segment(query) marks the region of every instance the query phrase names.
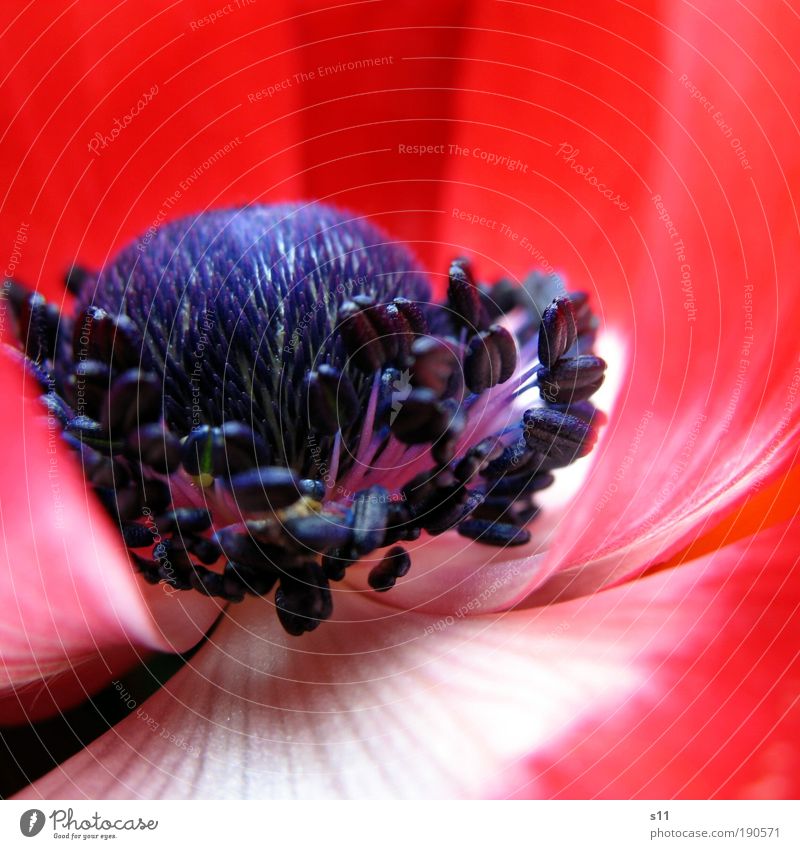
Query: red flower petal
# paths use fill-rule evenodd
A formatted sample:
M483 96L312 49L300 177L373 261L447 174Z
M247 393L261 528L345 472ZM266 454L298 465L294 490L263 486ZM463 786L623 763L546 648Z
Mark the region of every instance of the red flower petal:
M789 47L800 34L798 20L786 6L759 2L749 8L699 10L684 4L663 4L661 22L634 7L577 4L548 11L520 4L479 7L458 96L462 153L450 157L453 190L446 205L453 245L477 252L485 267L519 275L533 263L565 274L569 287L589 290L604 330L611 369L625 377L575 509L565 514L555 541L551 569L566 569L535 597L539 602L582 594L639 572L674 552L794 461L800 419L800 374L794 325L800 302L800 288L796 285L798 150L797 68ZM489 158L506 156L525 170L510 170Z
M39 4L22 12L5 6L0 23L6 51L1 83L5 118L0 131L5 154L0 165L0 227L10 245L21 223L28 227L14 274L49 297L61 297L63 272L74 262L96 268L132 239L161 221L219 206L298 197L303 194L297 116L300 104L297 87L268 94L268 87L297 73L294 12L260 6L254 15L244 8L211 23L207 16L219 8L199 3L166 4L155 0L103 10L89 4Z
M580 775L560 741L573 742L575 729L590 726L581 765L613 752L612 772L602 772L603 761L575 795L595 795L617 777L622 795L630 795L655 780L659 798L685 792L703 796L729 788L746 796L759 780L770 778L769 791L783 796L797 791L797 763L783 745L800 730L794 699L799 671L797 648L788 637L799 616L795 545L771 532L680 569L666 571L585 599L500 616L440 617L390 610L346 591L336 601L337 620L298 641L283 634L267 601L237 607L187 666L121 724L25 792L26 798L197 797L420 797L481 796L513 779L518 790L520 757L533 751L567 772L533 787L531 792L552 794ZM753 743L756 749L735 784L723 784L734 750L739 764ZM642 756L628 773L616 758L630 751ZM711 756L706 768L689 787L685 783ZM667 754L683 750L680 762Z
M673 601L675 610L649 642L642 643L633 663L650 671L642 685L613 711L591 715L511 770L504 778L502 795L543 798L796 798L800 790L800 754L796 745L800 728L800 652L795 637L800 626L800 559L797 552L798 521L760 535L670 573L635 582L629 591L643 600L642 618L654 618L651 606ZM601 595L624 597L624 587ZM650 588L651 603L641 595Z
M184 604L171 602L169 614L157 627L152 616L166 598L160 588L148 587L136 578L115 532L87 489L70 453L61 448L57 421L47 418L38 400L22 404L17 400L22 388L19 372L4 359L0 364L0 397L6 398L3 437L0 441L0 467L3 471L0 498L0 605L4 615L0 631L0 717L5 721L36 718L78 702L107 683L119 670L135 661L138 651L152 649L183 651L199 640L218 613L216 605L198 596Z

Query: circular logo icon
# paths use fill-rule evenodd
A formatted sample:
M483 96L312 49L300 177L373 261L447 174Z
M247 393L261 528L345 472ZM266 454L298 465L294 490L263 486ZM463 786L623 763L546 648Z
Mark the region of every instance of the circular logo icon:
M38 835L45 825L45 816L43 812L37 809L31 809L24 812L20 818L20 829L23 835L30 837Z

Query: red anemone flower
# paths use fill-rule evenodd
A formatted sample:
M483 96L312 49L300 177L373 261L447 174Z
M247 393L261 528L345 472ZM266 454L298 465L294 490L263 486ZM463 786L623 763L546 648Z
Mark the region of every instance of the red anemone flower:
M101 8L89 1L4 9L2 232L7 276L23 281L70 313L62 272L73 264L101 270L128 244L185 215L247 204L315 200L364 215L411 249L436 283L454 256L469 255L483 279L522 279L532 267L562 274L570 289L587 291L600 322L598 348L610 367L598 404L609 416L593 455L560 474L526 548L492 550L449 533L420 542L413 570L390 594L373 594L360 567L336 591L335 615L312 633L292 638L280 627L267 597L227 606L197 593L169 593L138 578L114 529L16 363L0 363L5 410L0 501L0 648L3 721L32 721L82 701L151 651L183 652L205 640L196 653L145 705L22 793L29 798L188 797L793 797L799 792L798 531L795 499L800 370L796 340L798 219L798 13L787 4L515 2L272 4L152 1Z

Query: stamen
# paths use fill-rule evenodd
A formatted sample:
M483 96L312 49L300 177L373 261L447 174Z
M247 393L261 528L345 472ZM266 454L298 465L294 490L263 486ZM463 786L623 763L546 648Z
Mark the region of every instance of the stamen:
M341 429L351 424L358 417L360 405L356 392L348 376L339 369L323 363L319 368L309 374L307 388L308 398L309 428L319 433L334 435Z
M604 381L606 365L604 361L598 357L589 355L582 355L574 358L562 358L551 368L540 367L538 378L542 398L550 403L567 404L587 399L598 390Z
M554 300L552 304L545 309L542 319L538 345L538 354L541 364L546 368L552 368L555 364L572 346L577 338L577 329L573 307L571 300L565 296Z
M488 325L488 317L484 308L480 292L475 283L470 264L466 259L461 258L453 261L449 271L448 305L455 319L466 331L468 335L484 330Z
M482 332L471 339L464 361L464 373L466 385L472 393L479 394L496 385L507 382L514 373L517 360L516 348L510 333L500 325L494 325L487 331Z
M19 347L12 353L41 386L43 407L63 426L63 435L104 507L117 523L132 564L145 580L234 602L275 591L276 614L290 635L310 632L333 613L329 581L341 581L361 559L386 548L366 579L373 591L386 592L411 569L411 556L399 543L457 530L463 539L503 547L528 544L539 493L555 482L554 471L589 453L606 418L588 400L603 382L606 364L591 351L598 325L584 293L565 294L557 278L534 272L520 286L506 278L493 286L477 281L468 259L452 261L445 304L430 304L430 286L409 252L363 221L314 205L218 211L166 225L154 234L143 251L131 246L98 275L74 268L67 280L79 303L74 320L15 283L8 290Z
M284 467L274 466L272 467L258 467L232 476L226 484L237 506L244 513L263 513L282 509L296 502L300 496L300 481L292 470Z
M592 426L575 416L549 409L526 410L523 417L524 427L524 437L527 445L559 465L565 465L577 458L586 455L594 445L597 435Z
M370 571L368 578L369 585L377 592L384 592L394 587L397 579L406 575L410 569L411 560L406 550L399 546L390 549L387 554L380 563Z

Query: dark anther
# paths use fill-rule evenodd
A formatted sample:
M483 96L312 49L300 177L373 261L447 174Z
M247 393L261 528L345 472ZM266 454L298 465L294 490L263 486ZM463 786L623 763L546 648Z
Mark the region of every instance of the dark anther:
M182 542L186 549L192 554L202 563L208 565L214 564L221 557L221 551L218 545L211 539L198 536L190 536L183 539Z
M328 581L321 569L316 563L306 562L291 572L281 575L280 584L275 596L275 603L279 619L285 630L291 635L298 636L303 633L314 630L322 621L330 617L332 610L332 603Z
M158 529L163 534L176 532L182 535L200 533L210 528L211 524L211 513L205 508L178 508L164 514L158 518Z
M403 491L406 496L408 505L417 524L433 535L437 535L451 528L468 515L481 498L473 499L463 485L455 480L454 476L446 471L432 478L424 474L420 475L406 486Z
M412 334L416 336L428 335L428 324L424 314L419 304L402 297L397 297L391 302L404 318Z
M218 427L203 425L196 428L186 437L181 450L181 461L183 466L190 475L226 476L245 472L263 464L268 461L269 451L262 438L243 422L229 421Z
M232 528L223 528L215 533L213 540L227 559L252 569L261 570L274 570L284 567L289 561L289 555L279 547L259 543L248 534Z
M437 397L431 389L422 388L413 390L403 402L392 424L392 432L399 440L408 444L422 444L435 441L445 434L453 414Z
M288 542L293 542L305 549L312 552L321 552L331 548L337 548L347 545L351 539L351 529L341 516L329 513L312 513L308 515L288 518L284 523L285 531L289 538Z
M197 566L190 576L190 581L192 589L204 594L214 597L221 597L225 598L224 575ZM238 591L236 597L226 599L230 601L239 601L243 600L243 594L240 598Z
M454 458L457 441L466 427L467 417L462 407L453 399L448 399L441 403L441 407L447 419L446 427L440 438L436 439L433 443L431 451L434 460L441 466L447 465Z
M289 506L300 498L299 480L292 470L284 467L271 466L254 468L231 477L228 484L231 493L239 509L245 512L261 512L278 510Z
M340 581L345 577L346 569L356 561L353 557L349 557L341 550L335 549L323 555L321 562L324 575L331 581Z
M121 370L132 368L138 366L140 353L137 343L139 334L131 320L126 315L120 315L115 318L111 316L101 308L92 306L88 308L76 318L73 331L73 352L76 360L95 359L108 363Z
M121 530L124 543L128 548L136 549L148 547L153 544L154 535L152 530L147 525L136 523L130 523L126 522L121 525Z
M67 290L74 295L79 295L87 281L93 279L92 274L85 268L76 265L71 267L64 277L64 283Z
M470 519L461 523L458 527L459 534L482 543L499 547L516 546L526 544L530 539L530 532L525 528L509 524L482 519Z
M455 477L462 483L467 484L477 475L481 473L490 463L503 455L504 447L496 437L488 437L477 444L469 448L456 465L454 471Z
M315 371L310 372L307 378L307 407L309 428L317 433L326 434L333 434L351 424L358 417L360 406L356 392L348 376L339 369L330 365L323 364Z
M434 536L445 532L455 527L477 509L482 502L484 497L480 492L468 492L460 487L454 488L449 491L444 499L426 516L420 519L422 525L429 534Z
M143 426L129 434L126 445L127 453L132 459L160 473L170 474L176 470L180 464L181 458L181 445L179 439L161 424L157 423L150 423Z
M412 364L410 369L413 384L418 387L424 387L431 390L439 397L444 396L450 384L453 374L457 372L459 367L458 359L454 351L441 340L429 336L416 339L411 348Z
M212 453L213 443L218 430L208 425L201 425L193 430L183 442L181 450L181 462L184 468L190 475L197 476L208 474L212 474Z
M531 498L522 498L511 501L501 498L487 498L473 513L470 518L486 520L514 525L516 527L526 527L539 512L539 508Z
M568 297L560 297L555 299L545 310L542 318L538 343L538 355L540 363L546 368L551 368L575 342L577 337L577 330L572 302Z
M509 473L518 473L531 458L536 456L534 451L527 447L524 437L521 437L513 443L504 447L498 456L491 458L482 471L485 478L493 479Z
M230 584L238 584L245 591L253 595L260 596L269 593L275 585L278 579L278 573L267 568L254 568L241 563L228 562L225 566L223 576Z
M269 461L269 451L263 439L243 422L227 421L220 428L212 443L212 475L225 475L243 472L255 466L263 465Z
M598 324L598 320L591 310L588 303L588 295L584 292L575 292L569 294L575 316L576 326L579 342L585 339L590 348L593 343Z
M78 414L87 414L100 417L103 402L110 388L111 382L111 372L107 364L97 360L84 360L76 364L74 370L65 380L65 390L66 398Z
M111 517L120 523L124 521L134 521L141 516L141 498L138 490L133 484L126 487L117 489L111 488L96 487L95 492L103 506Z
M394 587L397 579L406 575L411 567L411 560L407 551L399 545L390 549L382 561L369 572L368 582L371 587L378 592L384 592Z
M407 362L409 354L412 336L411 328L402 313L395 304L382 304L369 308L367 312L385 352L385 361L403 364Z
M246 580L240 573L240 567L233 563L227 562L224 567L222 578L222 593L223 597L230 601L239 602L244 599L246 592Z
M600 358L590 355L582 355L572 358L561 358L551 369L541 367L538 374L541 398L551 403L567 404L588 399L602 384L605 376L606 362Z
M451 264L449 272L448 299L448 304L457 323L466 328L469 334L476 333L487 328L489 322L483 306L481 294L474 280L469 262L464 258L454 260Z
M574 416L549 409L536 409L526 411L523 415L525 440L529 446L559 465L565 465L589 453L597 438L596 431L584 421Z
M520 286L507 278L503 278L493 285L479 285L483 306L488 316L493 320L509 312L519 305L522 290Z
M24 344L26 355L37 364L46 360L52 360L54 356L60 318L59 310L53 305L48 303L43 296L38 293L29 293L20 304L18 312L19 332L20 341Z
M116 438L125 436L138 425L155 422L160 418L163 394L160 380L154 375L135 370L128 370L114 380L107 399L102 408L102 424Z
M148 508L153 514L158 515L162 514L170 505L172 498L170 487L168 483L157 478L149 477L137 478L135 482L140 499L141 505Z
M389 507L389 492L381 486L374 486L356 493L353 501L351 525L352 531L352 538L351 545L354 553L360 556L366 555L383 544L387 523Z
M132 563L147 583L154 585L159 583L161 579L159 572L159 564L138 555L134 552L129 552L129 556Z
M414 519L408 504L403 500L390 500L387 512L387 530L381 545L388 546L400 541L412 541L418 539L421 534L421 528L414 524Z
M386 351L382 341L369 318L369 312L370 306L351 300L343 303L339 308L337 330L341 333L346 349L354 364L363 371L370 373L380 369L386 360Z
M493 386L506 382L512 375L516 366L517 357L515 343L510 333L505 328L494 324L490 329L475 336L470 341L464 361L464 376L467 387L474 393L480 393Z

